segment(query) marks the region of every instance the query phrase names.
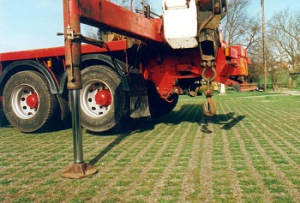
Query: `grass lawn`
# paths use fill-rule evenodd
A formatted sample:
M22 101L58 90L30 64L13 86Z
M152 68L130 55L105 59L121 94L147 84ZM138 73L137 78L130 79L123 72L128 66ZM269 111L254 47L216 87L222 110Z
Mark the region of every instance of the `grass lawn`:
M216 94L214 98L218 105L217 114L213 117L206 117L202 115L202 104L204 97L191 98L186 96L180 96L178 104L172 112L156 121L133 120L121 134L111 135L90 134L83 129L84 160L98 169L98 173L87 178L76 180L62 178L61 173L73 160L72 129L67 129L53 132L29 134L22 133L9 126L1 126L0 134L0 202L102 202L106 203L123 202L196 202L300 202L300 96L293 96L269 92L257 92L237 93L228 90L226 95L222 96Z

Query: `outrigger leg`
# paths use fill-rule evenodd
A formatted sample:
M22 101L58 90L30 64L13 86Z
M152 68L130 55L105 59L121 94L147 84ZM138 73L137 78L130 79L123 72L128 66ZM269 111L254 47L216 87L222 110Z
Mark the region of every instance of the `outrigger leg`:
M68 76L68 80L67 87L70 92L71 100L72 121L73 133L74 162L66 169L62 172L62 176L68 178L72 178L76 179L85 177L96 173L97 169L83 161L83 148L82 143L81 124L79 106L80 108L80 95L79 93L82 86L80 70L81 60L81 41L78 39L80 31L80 27L79 6L76 1L68 0L64 0L64 31L63 35L65 36L65 54L66 64Z

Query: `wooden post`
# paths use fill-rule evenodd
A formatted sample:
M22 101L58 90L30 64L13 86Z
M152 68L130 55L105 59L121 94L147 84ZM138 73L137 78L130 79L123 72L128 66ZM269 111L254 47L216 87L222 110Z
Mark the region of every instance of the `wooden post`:
M266 65L267 67L266 58L266 51L265 34L265 23L264 6L264 0L261 0L262 14L262 36L263 52L263 59L264 75L264 91L267 91L267 69Z

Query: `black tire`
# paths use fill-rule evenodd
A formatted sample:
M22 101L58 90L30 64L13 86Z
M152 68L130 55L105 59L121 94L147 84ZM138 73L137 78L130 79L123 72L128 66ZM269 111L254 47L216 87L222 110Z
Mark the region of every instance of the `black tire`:
M163 116L169 113L174 109L177 104L179 96L178 94L172 94L168 99L169 101L164 100L166 99L161 98L157 91L155 86L152 82L148 81L147 82L147 89L148 93L149 105L150 110L151 118L155 119Z
M4 88L3 95L3 109L6 117L11 125L16 128L23 132L33 132L44 129L50 125L53 118L55 114L57 107L57 101L55 95L49 93L49 86L45 77L41 74L37 72L33 71L22 71L14 75L9 79Z
M125 115L129 108L127 100L127 94L123 89L121 79L119 75L109 67L102 65L95 65L86 68L81 71L82 84L83 86L80 92L80 98L81 122L83 127L90 131L95 132L102 132L109 131L114 132L118 131L121 125L126 118ZM104 92L102 99L102 101L97 100L97 96L100 92Z

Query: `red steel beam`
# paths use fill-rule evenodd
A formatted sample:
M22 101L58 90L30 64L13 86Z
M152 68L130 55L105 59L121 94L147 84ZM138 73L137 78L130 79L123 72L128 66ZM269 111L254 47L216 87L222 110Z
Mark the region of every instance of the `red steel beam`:
M146 18L142 15L135 13L113 3L107 0L78 0L80 7L80 14L81 22L90 25L100 27L98 26L103 26L121 34L131 37L159 42L163 42L163 39L161 35L162 23L162 19L150 19Z

